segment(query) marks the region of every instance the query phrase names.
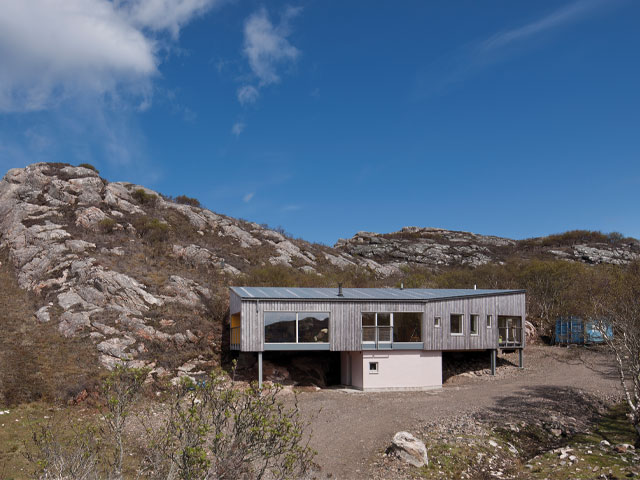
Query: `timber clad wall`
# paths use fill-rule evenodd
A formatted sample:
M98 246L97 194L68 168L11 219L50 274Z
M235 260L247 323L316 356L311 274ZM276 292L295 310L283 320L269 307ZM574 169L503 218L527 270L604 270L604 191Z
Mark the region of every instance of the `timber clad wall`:
M316 312L330 312L329 338L332 351L360 351L362 346L361 312L423 312L422 338L425 350L469 350L494 349L498 348L498 315L518 316L525 320L525 293L518 293L446 300L421 301L411 302L331 300L288 300L242 299L232 290L230 300L230 314L241 312L241 350L256 352L264 350L264 331L263 320L265 311ZM450 334L450 314L464 314L463 335L455 336ZM478 335L472 336L469 331L470 314L479 314ZM492 328L486 329L486 317L489 313L492 317ZM439 328L434 327L434 316L441 316L441 324ZM524 334L521 344L524 348Z

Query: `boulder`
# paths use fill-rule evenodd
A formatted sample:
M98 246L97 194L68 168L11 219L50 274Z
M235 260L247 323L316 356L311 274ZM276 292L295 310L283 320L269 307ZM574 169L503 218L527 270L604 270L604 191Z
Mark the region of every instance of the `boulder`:
M400 458L404 461L416 467L420 467L428 465L428 454L425 444L408 432L402 431L394 435L390 449L392 453Z

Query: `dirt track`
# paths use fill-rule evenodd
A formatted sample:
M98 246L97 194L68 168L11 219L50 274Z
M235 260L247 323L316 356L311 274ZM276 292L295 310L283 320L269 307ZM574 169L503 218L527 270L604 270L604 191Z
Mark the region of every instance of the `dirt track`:
M512 366L500 367L497 377L453 377L442 390L427 392L351 393L330 389L317 392L299 394L300 409L307 415L314 415L312 445L318 452L317 462L323 467L318 478L335 477L342 479L370 478L370 464L388 446L393 435L401 430L419 433L423 425L437 419L446 419L464 414L512 411L515 419L521 409L534 409L543 402L555 402L558 408L574 408L573 415L579 415L581 406L574 401L580 391L589 396L609 400L619 396L617 372L610 356L600 349L593 349L531 346L525 350L525 370ZM506 410L505 405L514 405Z

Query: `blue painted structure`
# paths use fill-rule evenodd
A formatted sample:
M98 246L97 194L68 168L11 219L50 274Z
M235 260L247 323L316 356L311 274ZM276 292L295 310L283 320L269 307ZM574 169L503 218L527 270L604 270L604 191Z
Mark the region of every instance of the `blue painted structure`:
M576 317L571 317L567 318L557 318L554 339L554 343L559 344L583 344L604 343L605 339L601 331L596 328L596 323L592 320L583 321L583 319ZM611 325L606 325L606 334L609 338L613 336L613 329Z

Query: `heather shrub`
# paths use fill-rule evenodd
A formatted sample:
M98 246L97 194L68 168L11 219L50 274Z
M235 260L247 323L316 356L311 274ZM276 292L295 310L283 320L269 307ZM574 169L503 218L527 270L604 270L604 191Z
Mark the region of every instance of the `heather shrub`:
M152 206L156 204L158 197L154 194L147 193L144 189L141 188L136 190L132 193L132 196L139 204Z
M201 205L198 199L190 197L184 195L180 195L176 197L175 198L175 202L179 204L189 205L195 207L201 207Z
M105 218L99 222L98 226L101 232L105 233L109 233L113 232L117 224L117 223L114 219L110 218Z

